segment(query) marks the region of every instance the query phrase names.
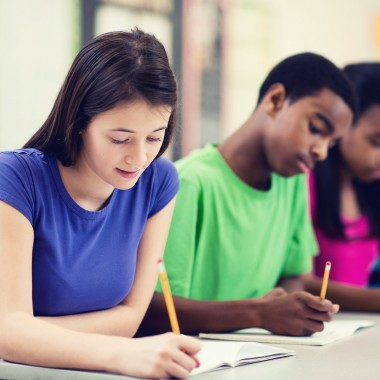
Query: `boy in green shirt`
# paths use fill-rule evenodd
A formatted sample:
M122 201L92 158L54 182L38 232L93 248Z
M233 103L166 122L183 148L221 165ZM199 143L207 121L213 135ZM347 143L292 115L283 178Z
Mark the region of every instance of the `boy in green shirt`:
M164 257L182 332L195 335L201 331L216 332L252 327L261 327L278 334L307 335L323 330L323 322L331 320L331 314L338 310L338 306L303 291L300 276L311 270L312 256L318 251L308 213L306 174L317 162L326 158L328 149L350 127L355 111L355 95L340 69L323 57L308 52L287 58L271 70L261 87L257 107L243 126L218 146L209 145L176 162L181 182ZM159 285L140 331L150 334L170 330L167 313Z

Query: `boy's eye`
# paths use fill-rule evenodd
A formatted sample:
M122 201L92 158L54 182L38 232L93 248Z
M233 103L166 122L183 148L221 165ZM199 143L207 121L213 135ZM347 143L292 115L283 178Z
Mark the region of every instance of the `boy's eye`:
M309 122L309 131L313 134L322 134L322 132L316 125L311 122Z

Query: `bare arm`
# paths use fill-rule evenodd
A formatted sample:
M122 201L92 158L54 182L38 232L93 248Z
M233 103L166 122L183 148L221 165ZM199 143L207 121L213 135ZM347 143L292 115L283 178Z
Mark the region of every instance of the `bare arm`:
M41 320L33 316L32 293L32 251L34 232L28 220L17 210L0 200L0 239L2 243L0 249L0 318L0 357L17 362L41 366L109 371L141 377L185 377L196 364L192 357L200 348L199 342L189 337L167 334L156 337L136 339L102 335L98 333L77 331L87 322L91 325L90 330L103 329L105 321L104 314L99 322L92 313L74 321L78 324L74 329L63 326L66 322L50 323L61 319ZM136 286L125 302L134 311L131 324L136 322L144 313L143 309L149 302L149 298L153 290L156 276L146 283L149 289L142 291L145 279L144 268L149 256L152 260L157 253L151 254L151 246L145 234L140 248L145 252L150 252L139 261L136 276ZM114 319L117 323L115 331L121 329L123 321ZM148 267L148 275L153 274L153 269ZM134 325L130 330L130 334L138 327ZM147 232L151 230L152 226L147 227Z
M305 292L295 292L289 295L282 288L276 288L263 297L256 299L252 299L228 301L202 301L178 297L174 297L175 305L181 330L183 333L195 335L201 332L222 332L251 327L262 327L276 334L293 335L309 335L317 331L323 331L323 322L330 321L332 312L337 311L328 299L323 301L319 298ZM156 292L138 332L140 336L160 333L171 330L162 294Z
M215 332L229 331L232 330L259 324L259 316L250 310L256 305L260 305L260 300L219 301L202 301L175 296L173 297L181 333L195 335L202 331ZM163 294L155 292L153 298L138 332L138 335L151 335L170 331L170 326L167 309L166 310Z
M380 312L380 289L375 289L361 288L353 286L340 284L333 281L329 281L327 291L328 298L340 305L341 310L372 312ZM321 279L311 274L303 277L304 286L306 290L313 294L319 295L321 287L322 279Z
M304 285L301 276L293 276L291 277L285 277L280 280L278 284L278 286L283 288L284 289L289 293L297 291L301 291L304 290Z

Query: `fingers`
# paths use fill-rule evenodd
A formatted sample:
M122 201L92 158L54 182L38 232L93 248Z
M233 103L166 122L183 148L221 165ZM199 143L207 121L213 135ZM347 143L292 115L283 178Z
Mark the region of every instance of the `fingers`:
M192 357L196 363L196 366L194 367L198 368L200 366L200 362L198 357L199 356L196 355L192 356Z
M310 293L304 292L296 292L296 297L298 297L310 308L320 312L330 313L332 314L336 313L339 309L339 305L335 304L333 304L330 300L326 299L321 299L320 297L311 295Z
M287 295L287 293L284 289L280 287L276 287L270 291L265 295L264 294L263 298L269 298L280 297L286 295Z
M187 377L190 372L195 368L199 367L200 363L198 358L196 354L200 351L201 347L201 342L197 339L183 335L175 336L178 345L176 350L172 354L172 358L166 369L166 370L170 376L179 378L183 378Z
M333 310L330 312L333 314L337 313L339 311L340 307L338 304L333 304Z
M179 340L179 348L191 356L195 356L200 350L201 348L201 344L200 340L182 334L178 336Z
M179 377L179 375L184 376L182 375L178 371L178 367L179 367L186 372L184 375L186 376L195 368L199 367L199 360L193 356L190 356L186 353L182 351L176 351L173 355L172 360L173 364L176 364L172 367L173 371L174 369L178 375L178 376L174 373L171 373L171 375ZM170 371L172 370L167 369Z
M333 304L328 300L322 300L320 297L314 296L309 293L300 291L292 293L281 297L263 297L265 300L263 307L262 327L274 333L279 334L297 336L307 336L324 329L324 322L329 322L332 318L332 314L339 310L339 306Z

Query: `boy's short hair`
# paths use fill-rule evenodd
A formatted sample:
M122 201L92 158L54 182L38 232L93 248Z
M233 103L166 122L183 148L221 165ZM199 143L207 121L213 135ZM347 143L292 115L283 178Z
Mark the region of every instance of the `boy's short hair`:
M357 105L356 96L351 84L346 77L343 71L327 59L320 55L308 52L291 56L283 60L272 69L262 84L259 92L258 105L273 84L280 83L285 87L286 92L286 96L289 100L292 103L304 97L312 95L324 89L328 89L343 99L344 101L352 111L355 118Z
M349 64L342 69L350 81L357 95L358 103L358 118L362 116L365 111L372 106L380 106L380 62L365 62L363 63Z

